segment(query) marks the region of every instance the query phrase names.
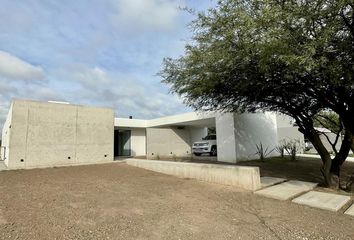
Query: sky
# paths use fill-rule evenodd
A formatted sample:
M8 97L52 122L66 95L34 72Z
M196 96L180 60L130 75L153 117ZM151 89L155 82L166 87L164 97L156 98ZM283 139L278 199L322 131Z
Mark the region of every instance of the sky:
M162 68L163 57L177 57L183 54L185 45L192 35L188 24L195 16L180 9L186 7L199 11L203 11L212 6L214 0L59 0L0 0L0 128L5 120L11 100L15 98L48 101L64 101L69 103L114 108L116 116L149 119L162 116L192 111L184 106L180 98L169 93L168 86L161 83L161 78L156 75Z

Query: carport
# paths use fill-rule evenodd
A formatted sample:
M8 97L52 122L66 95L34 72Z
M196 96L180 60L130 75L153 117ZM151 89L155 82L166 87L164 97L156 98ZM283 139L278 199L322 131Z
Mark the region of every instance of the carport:
M207 129L213 127L216 129L217 147L217 161L235 163L238 161L254 159L257 158L256 153L257 149L256 145L262 144L266 148L273 149L278 145L276 114L268 112L264 113L250 113L244 114L226 113L204 112L194 112L147 120L120 118L115 118L115 129L128 130L134 130L140 129L139 137L134 142L131 134L130 149L130 156L136 156L143 155L150 159L177 158L190 158L192 153L192 143L200 141L208 134ZM270 155L276 155L275 151Z
M215 114L208 114L188 113L179 115L166 117L152 120L149 122L149 126L146 131L147 135L147 156L150 158L164 158L186 157L190 158L192 155L192 144L195 142L199 142L208 135L208 128L215 128Z

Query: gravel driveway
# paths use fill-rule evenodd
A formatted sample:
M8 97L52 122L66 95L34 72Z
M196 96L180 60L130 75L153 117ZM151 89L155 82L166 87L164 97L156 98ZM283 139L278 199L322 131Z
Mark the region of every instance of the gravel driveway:
M286 202L263 198L242 190L231 187L178 178L128 166L123 163L30 170L6 171L0 173L0 239L350 239L354 238L354 218L337 213L314 209Z

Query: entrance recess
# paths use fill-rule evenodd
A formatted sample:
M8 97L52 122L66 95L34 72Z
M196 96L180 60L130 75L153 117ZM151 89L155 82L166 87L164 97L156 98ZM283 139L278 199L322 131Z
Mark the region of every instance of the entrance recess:
M114 156L131 156L131 130L122 130L118 129L120 130L115 130L114 135Z

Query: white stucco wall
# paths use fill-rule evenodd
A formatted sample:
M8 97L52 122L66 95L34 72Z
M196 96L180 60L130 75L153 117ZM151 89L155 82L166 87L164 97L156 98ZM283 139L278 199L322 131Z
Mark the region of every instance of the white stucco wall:
M335 152L334 151L331 145L332 142L332 144L335 142L336 138L336 134L331 132L326 132L327 137L323 134L325 133L320 133L319 135L322 142L326 149L331 153ZM335 145L337 151L339 151L342 143L342 141L341 137L339 137L337 142L336 147ZM317 152L318 151L314 148L313 148L306 152L308 153L312 153L316 154ZM327 138L328 137L330 141L330 143Z
M131 155L134 156L145 156L146 154L146 129L144 128L135 128L131 129Z
M283 141L298 140L302 143L300 144L304 144L304 135L300 132L299 132L297 127L284 127L282 128L278 128L278 141L279 143Z
M227 113L223 114L218 114L216 118L216 124L217 146L217 152L218 150L217 160L222 162L226 162L235 163L237 158L236 153L236 140L235 133L234 118L234 114L230 113Z
M199 123L202 123L209 124L208 118L209 120L215 118L215 113L213 112L189 112L191 113L187 113L170 116L163 117L154 119L148 120L147 125L147 127L167 127L173 125L179 125L181 124L185 126L192 125L197 122L200 127Z
M272 150L278 145L277 135L276 115L269 112L264 113L236 114L231 113L219 114L216 119L216 129L217 139L218 155L217 157L218 161L235 163L239 161L256 159L259 157L256 155L257 149L256 145L260 145L262 142L263 147ZM279 155L274 150L268 157Z
M291 117L283 114L277 113L276 112L277 127L280 128L284 128L293 127L294 119Z
M268 148L270 150L274 149L278 145L277 128L276 115L273 113L268 112L264 113L261 113L235 114L234 122L235 126L236 148L237 161L257 159L259 157L256 155L257 149L256 144L260 145L262 143L264 149ZM279 155L275 150L268 157Z
M115 118L114 121L114 126L118 128L146 128L148 124L149 120L138 119L120 118Z
M3 126L2 133L2 137L0 153L0 159L5 161L6 166L8 164L9 152L9 147L11 131L12 113L12 105L11 103L7 117Z
M335 143L335 142L337 135L335 133L329 132L331 133L324 133L328 136L327 137L323 134L320 134L320 138L326 148L329 152L334 152L333 148L332 148L331 144ZM342 140L341 137L339 137L336 145L335 146L336 150L339 151L342 144ZM328 140L329 137L329 142Z
M290 117L283 114L277 114L276 117L277 122L278 142L280 143L283 141L299 140L301 144L304 144L304 135L300 132L298 131L298 127L294 126L293 125L294 120Z

